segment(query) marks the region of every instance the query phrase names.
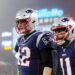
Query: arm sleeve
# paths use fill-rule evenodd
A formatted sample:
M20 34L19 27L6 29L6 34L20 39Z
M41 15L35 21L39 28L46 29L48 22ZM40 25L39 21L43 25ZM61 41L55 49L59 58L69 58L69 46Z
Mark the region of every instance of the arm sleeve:
M52 68L53 67L52 60L52 53L51 52L52 48L45 48L45 49L41 51L41 61L44 67L51 67Z
M17 53L19 48L17 43L14 49Z
M54 45L51 39L50 40L51 36L52 38L51 33L47 33L43 34L40 34L37 39L36 45L39 50L42 50L48 47L54 48Z

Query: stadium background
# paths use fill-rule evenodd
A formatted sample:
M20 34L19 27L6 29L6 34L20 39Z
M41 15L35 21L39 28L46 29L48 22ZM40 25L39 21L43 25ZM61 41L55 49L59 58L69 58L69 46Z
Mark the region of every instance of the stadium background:
M74 18L75 16L74 10L75 4L75 0L0 0L0 75L17 75L17 60L14 56L13 47L15 45L16 39L18 36L14 30L15 22L15 16L18 10L22 8L32 8L36 10L42 9L44 8L48 8L46 9L51 10L53 8L57 8L63 10L63 15L70 16ZM38 30L39 29L43 31L44 30L49 30L49 26L51 26L53 22L53 18L52 17L48 18L45 19L45 16L43 20L43 18L42 18L41 22L39 18L40 23L38 27L36 29ZM6 44L3 43L6 42ZM17 35L16 37L14 36ZM5 45L8 44L10 45Z

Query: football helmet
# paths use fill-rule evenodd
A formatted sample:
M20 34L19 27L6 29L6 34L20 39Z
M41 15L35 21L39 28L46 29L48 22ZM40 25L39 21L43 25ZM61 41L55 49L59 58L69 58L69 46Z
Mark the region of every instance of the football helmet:
M19 11L18 12L16 15L16 31L19 33L26 33L26 32L31 30L35 28L36 25L38 25L38 14L35 12L36 11L30 8L24 8L26 9L22 9Z
M59 17L61 18L56 18L54 21L52 28L51 26L51 31L53 31L54 41L55 42L60 45L64 44L65 42L65 38L66 40L70 40L74 38L75 38L75 23L73 19L68 17ZM60 35L60 32L57 36L55 31L58 29L61 29L59 30L64 29L65 31L65 33L62 33L64 34L64 38L60 40L56 37L59 35ZM61 34L61 35L62 35L63 34ZM58 40L57 41L57 39L58 39Z

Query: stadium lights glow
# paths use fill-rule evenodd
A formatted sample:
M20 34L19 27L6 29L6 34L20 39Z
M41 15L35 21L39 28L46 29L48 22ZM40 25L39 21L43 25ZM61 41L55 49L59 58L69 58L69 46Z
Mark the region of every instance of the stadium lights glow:
M12 49L12 46L4 46L4 50L6 50L7 51Z
M12 41L8 40L9 41L2 41L2 46L11 46L12 45Z
M10 32L4 32L0 35L3 37L7 37L12 36L12 33Z
M44 9L36 10L36 11L38 14L39 18L45 18L54 17L58 17L62 16L64 12L63 11L63 10L57 8L53 8L50 10L46 9L48 8L42 8Z

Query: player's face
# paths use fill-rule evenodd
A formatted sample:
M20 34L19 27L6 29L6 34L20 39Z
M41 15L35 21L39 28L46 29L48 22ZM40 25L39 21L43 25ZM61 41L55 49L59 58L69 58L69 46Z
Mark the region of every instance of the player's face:
M55 30L56 40L60 40L64 39L65 35L65 28L59 28L61 29L57 29Z
M16 21L17 27L20 32L21 33L25 34L29 34L34 31L34 29L30 29L30 24L29 26L30 19L25 19L27 20L23 19L25 20L18 20Z
M18 27L22 26L23 28L27 23L28 25L28 21L24 20L17 20L16 23L18 26Z
M28 31L29 22L26 20L28 19L24 20L26 19L22 20L17 20L16 22L18 29L21 33L24 33Z

